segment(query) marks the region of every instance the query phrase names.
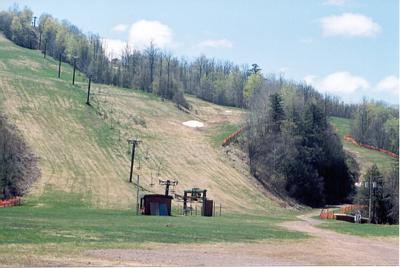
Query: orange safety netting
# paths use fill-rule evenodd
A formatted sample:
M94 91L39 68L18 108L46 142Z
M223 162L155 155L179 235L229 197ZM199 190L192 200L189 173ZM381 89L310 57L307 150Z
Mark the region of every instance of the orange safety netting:
M242 128L237 131L231 134L226 138L223 141L222 146L226 146L227 145L234 139L244 131L244 128Z
M0 207L4 207L20 205L21 203L21 198L19 197L14 197L14 198L2 200L0 200Z
M322 209L320 214L320 218L323 219L335 219L335 213L333 211L329 211L329 209Z
M345 214L356 209L364 208L366 206L364 205L360 205L354 204L352 205L347 205L340 208L340 212L341 214Z
M388 150L383 149L375 147L370 145L359 143L350 135L344 135L344 140L348 141L358 146L373 150L375 150L384 153L389 156L394 158L398 158L400 157L396 154Z

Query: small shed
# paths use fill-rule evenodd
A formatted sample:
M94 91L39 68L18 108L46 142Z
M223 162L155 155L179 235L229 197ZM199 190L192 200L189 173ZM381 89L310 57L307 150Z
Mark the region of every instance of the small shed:
M203 207L202 212L202 216L211 217L213 216L213 200L206 199L204 204Z
M149 194L143 196L140 201L140 205L141 211L143 215L168 216L171 216L171 202L173 198L173 197L168 195L154 194Z

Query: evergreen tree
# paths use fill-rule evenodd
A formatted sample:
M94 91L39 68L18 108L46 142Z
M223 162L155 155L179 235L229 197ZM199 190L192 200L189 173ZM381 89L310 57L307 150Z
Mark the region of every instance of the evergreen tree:
M271 110L270 113L270 118L272 126L272 130L275 132L280 132L282 120L284 119L285 115L281 95L278 93L274 93L269 97Z

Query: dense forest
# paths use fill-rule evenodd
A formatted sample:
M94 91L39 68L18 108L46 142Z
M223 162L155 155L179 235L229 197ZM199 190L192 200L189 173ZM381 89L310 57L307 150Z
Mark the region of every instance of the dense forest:
M317 92L310 87L273 79L268 79L261 82L252 96L249 107L251 111L247 122L249 130L247 140L251 170L254 176L277 194L281 195L284 193L307 205L318 206L348 201L354 192L354 182L356 178L356 171L352 170L349 166L339 138L334 132L328 122L324 107L324 98Z
M399 124L398 109L391 108L377 102L367 102L365 99L362 104L359 105L355 113L352 128L352 135L358 142L369 145L388 150L398 155L399 153Z

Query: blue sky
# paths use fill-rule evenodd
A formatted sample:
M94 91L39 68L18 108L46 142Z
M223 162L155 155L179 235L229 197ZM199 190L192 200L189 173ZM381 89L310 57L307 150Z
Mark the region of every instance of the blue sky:
M60 19L66 19L75 24L85 32L97 33L107 40L109 49L116 55L124 41L139 49L152 38L158 46L179 56L193 57L202 54L219 59L227 59L239 64L257 62L265 73L282 73L286 78L309 83L320 91L339 96L347 102L358 102L363 96L384 100L390 103L398 103L399 79L399 3L394 0L369 1L359 0L261 0L243 1L226 0L192 1L176 0L164 1L160 0L132 1L125 0L105 1L99 0L95 1L1 0L0 9L6 9L16 2L20 7L28 6L38 15L44 12L51 14Z

